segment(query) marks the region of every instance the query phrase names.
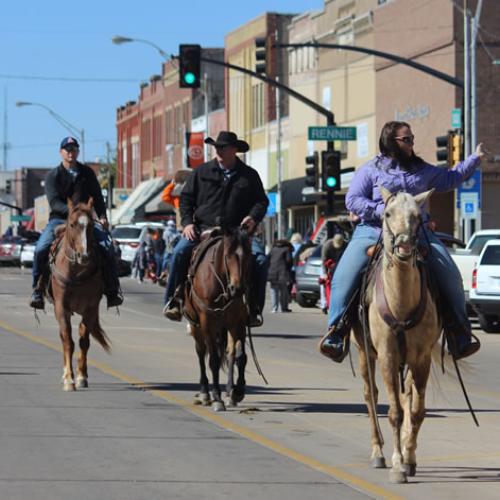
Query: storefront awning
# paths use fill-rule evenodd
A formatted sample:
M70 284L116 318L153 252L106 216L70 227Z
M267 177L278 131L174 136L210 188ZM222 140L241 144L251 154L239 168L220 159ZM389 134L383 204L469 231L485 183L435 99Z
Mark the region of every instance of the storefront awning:
M158 194L162 190L166 183L165 179L161 177L157 177L155 178L141 182L129 196L113 217L113 224L127 224L131 223L135 220L137 215L136 212Z
M163 188L149 201L143 207L145 215L156 214L175 214L175 209L173 206L162 201L161 196L162 196Z

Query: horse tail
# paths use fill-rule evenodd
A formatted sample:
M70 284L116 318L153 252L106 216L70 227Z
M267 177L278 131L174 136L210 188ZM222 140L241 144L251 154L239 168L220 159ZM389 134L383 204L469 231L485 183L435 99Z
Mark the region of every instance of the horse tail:
M111 349L111 343L109 338L103 329L100 322L98 317L95 323L95 328L92 329L91 332L92 337L100 344L107 353L110 353Z

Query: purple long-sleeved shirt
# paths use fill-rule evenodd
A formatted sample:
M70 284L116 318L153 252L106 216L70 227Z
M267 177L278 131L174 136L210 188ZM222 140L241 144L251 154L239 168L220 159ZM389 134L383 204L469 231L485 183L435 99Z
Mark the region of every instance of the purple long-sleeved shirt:
M379 188L380 184L392 192L402 191L415 195L434 188L438 192L446 192L456 188L465 180L471 176L480 163L480 159L476 154L472 154L451 169L437 167L426 163L422 164L411 171L407 171L401 168L395 159L379 155L366 163L356 172L346 195L346 206L349 211L359 216L362 221L377 226L381 226L381 219L384 209L384 203Z

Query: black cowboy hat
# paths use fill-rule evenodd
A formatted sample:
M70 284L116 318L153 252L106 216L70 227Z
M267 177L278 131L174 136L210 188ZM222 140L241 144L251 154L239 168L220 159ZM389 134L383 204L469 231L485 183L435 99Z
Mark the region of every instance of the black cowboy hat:
M237 138L237 136L234 132L226 131L221 131L218 135L216 141L209 137L204 141L205 143L216 147L219 146L225 146L229 145L237 147L238 152L243 153L247 152L249 149L249 144L246 142Z

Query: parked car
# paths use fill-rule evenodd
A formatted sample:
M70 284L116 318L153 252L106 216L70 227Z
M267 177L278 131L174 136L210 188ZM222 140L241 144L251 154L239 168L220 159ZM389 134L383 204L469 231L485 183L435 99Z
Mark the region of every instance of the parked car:
M322 274L321 245L308 249L309 256L303 260L299 257L295 266L296 273L295 277L296 281L296 294L295 301L302 307L314 307L320 297L320 290L319 279ZM299 256L304 254L299 251Z
M118 225L114 227L111 233L113 239L117 240L120 245L122 254L121 255L122 260L126 261L131 264L132 264L135 254L141 242L145 239L148 229L159 229L163 230L165 226L161 223L149 222L139 222L134 224Z
M452 257L460 271L463 280L466 302L469 302L469 294L471 287L473 269L486 243L493 239L500 239L500 229L492 229L488 230L483 230L475 232L468 241L465 249L458 249L454 252L450 252Z
M33 243L26 243L22 248L20 256L20 261L21 267L25 268L28 267L33 267L34 253L36 246L36 242Z
M478 258L474 269L472 273L471 286L469 297L470 303L477 313L480 325L483 330L488 333L500 333L500 239L489 240L484 246Z
M0 238L0 262L3 264L8 264L19 265L20 261L20 257L23 246L27 240L21 237L17 236L8 236Z

